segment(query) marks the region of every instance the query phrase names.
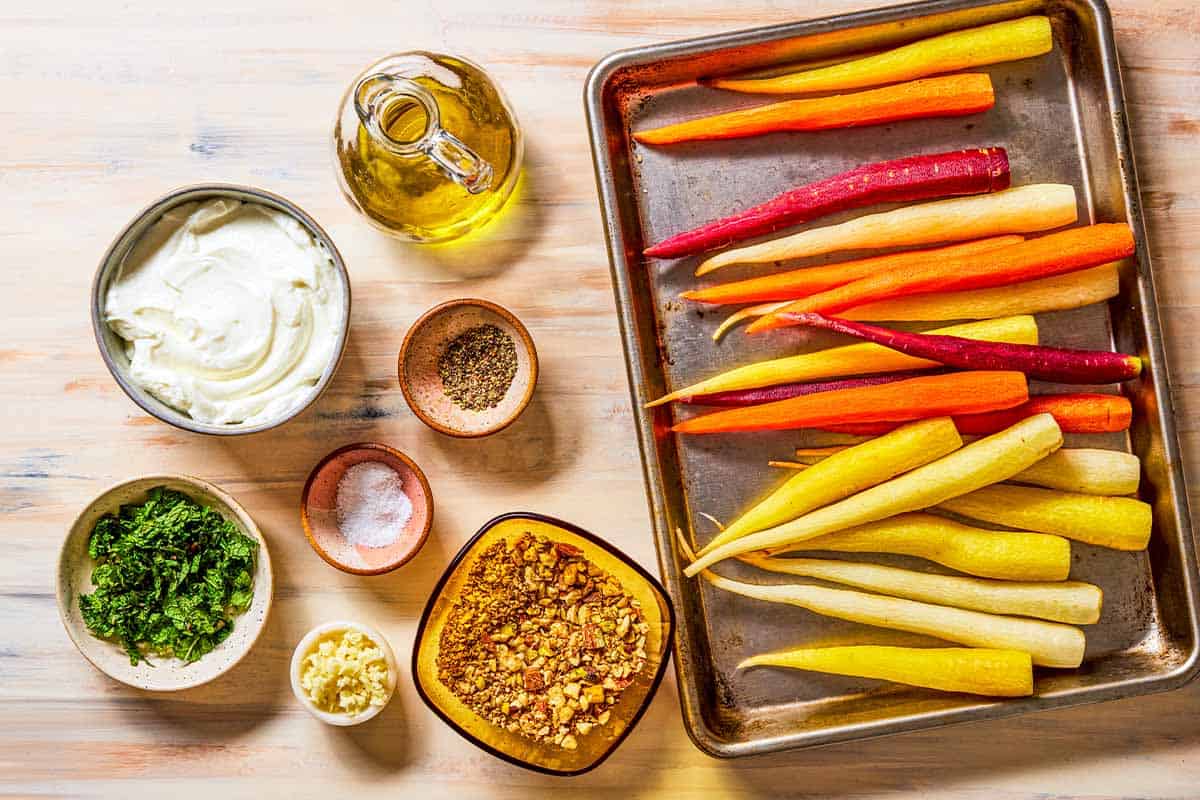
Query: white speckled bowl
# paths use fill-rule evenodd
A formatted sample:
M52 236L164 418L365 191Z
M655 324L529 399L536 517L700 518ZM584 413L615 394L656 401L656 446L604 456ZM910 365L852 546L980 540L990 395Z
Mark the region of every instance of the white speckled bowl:
M378 631L367 625L345 620L336 620L316 626L301 639L294 651L289 672L293 693L302 706L317 719L333 726L346 727L361 724L373 718L383 711L394 695L398 674L397 662L389 643ZM301 689L300 672L303 659L312 649L319 638L329 633L356 629L377 644L384 654L388 669L387 697L382 705L369 707L366 711L356 715L328 712L317 708Z
M73 522L60 550L57 574L57 599L60 617L69 636L82 655L98 669L118 681L147 691L175 691L195 687L215 679L236 665L251 649L265 626L272 599L273 579L270 559L265 540L254 521L235 499L214 485L194 477L178 474L160 474L133 479L112 486L90 502ZM159 486L182 492L201 504L214 508L259 543L252 601L248 611L234 618L234 629L230 636L204 657L190 664L177 659L151 656L154 667L145 661L133 667L119 644L94 637L83 623L77 597L92 590L90 577L95 563L87 553L88 539L97 521L106 514L115 513L121 505L144 501L150 489Z

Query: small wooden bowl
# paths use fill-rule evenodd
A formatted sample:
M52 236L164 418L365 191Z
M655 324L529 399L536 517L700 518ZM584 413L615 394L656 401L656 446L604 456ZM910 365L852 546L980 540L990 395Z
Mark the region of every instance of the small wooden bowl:
M378 575L397 569L413 558L425 543L432 526L434 510L433 497L427 479L417 464L400 451L379 443L355 443L336 449L318 462L308 477L301 496L301 520L308 542L321 558L339 570L356 575ZM356 464L370 461L379 462L393 469L401 478L404 490L412 502L412 515L395 543L382 547L366 547L349 543L343 536L337 523L336 500L339 482L347 469Z
M61 620L69 636L82 655L98 669L118 681L147 691L177 691L201 685L219 677L238 663L251 649L264 628L272 600L273 582L270 558L264 538L251 517L235 499L214 485L194 477L177 474L159 474L128 480L110 487L88 503L72 524L60 550L57 574L57 601ZM233 632L211 652L195 662L187 663L179 659L153 656L134 667L119 644L94 637L83 622L77 597L92 591L91 576L95 563L88 554L88 540L98 520L108 514L115 514L122 505L144 502L150 489L161 486L181 492L197 502L215 509L259 544L253 587L253 598L247 611L234 618Z
M508 310L496 304L480 299L458 299L441 304L427 311L411 327L403 340L398 359L398 379L406 401L413 412L427 426L445 435L463 438L483 437L497 432L511 425L528 405L535 389L538 375L538 358L533 340L525 326ZM445 394L438 372L438 361L450 341L468 329L491 323L510 336L517 345L517 372L505 396L496 407L482 411L473 411L456 406Z

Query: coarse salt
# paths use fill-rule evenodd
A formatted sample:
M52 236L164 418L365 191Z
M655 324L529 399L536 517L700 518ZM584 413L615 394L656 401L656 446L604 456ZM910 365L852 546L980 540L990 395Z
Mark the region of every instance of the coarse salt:
M396 543L413 514L412 501L404 491L402 477L392 468L382 462L366 461L348 467L339 480L335 502L337 523L342 535L351 544L373 548L385 547Z

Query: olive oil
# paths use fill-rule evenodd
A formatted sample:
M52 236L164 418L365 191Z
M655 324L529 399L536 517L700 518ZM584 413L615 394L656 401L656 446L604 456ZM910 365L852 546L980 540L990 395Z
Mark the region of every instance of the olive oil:
M372 224L390 234L413 241L432 243L455 239L488 223L508 200L518 179L523 149L522 136L511 109L500 90L480 67L462 58L427 52L413 52L389 56L372 65L352 84L343 100L334 132L334 144L340 182L345 196Z

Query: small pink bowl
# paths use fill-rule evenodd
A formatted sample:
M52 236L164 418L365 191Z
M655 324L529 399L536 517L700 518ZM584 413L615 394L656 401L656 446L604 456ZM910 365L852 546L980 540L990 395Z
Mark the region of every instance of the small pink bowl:
M427 539L432 525L434 509L432 494L425 475L413 461L401 452L379 443L356 443L339 448L326 456L314 467L305 484L301 499L301 521L309 543L321 558L339 570L356 575L379 575L393 570L405 564L417 554ZM372 461L382 463L393 469L400 476L404 491L412 501L412 515L394 544L379 548L356 545L346 540L339 529L336 513L336 500L339 481L348 468L356 464Z

